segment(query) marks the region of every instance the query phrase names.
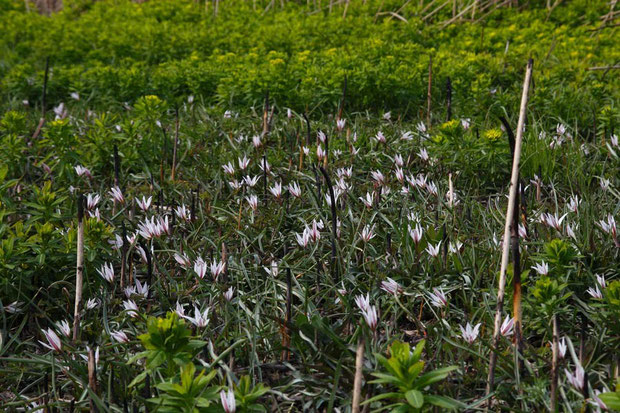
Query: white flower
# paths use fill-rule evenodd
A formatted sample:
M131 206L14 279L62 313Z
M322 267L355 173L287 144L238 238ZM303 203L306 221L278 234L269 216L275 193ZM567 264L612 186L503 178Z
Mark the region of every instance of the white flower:
M238 158L238 163L241 170L245 170L248 166L250 162L250 161L245 154L243 158Z
M368 225L366 225L363 229L361 233L361 237L363 241L368 242L373 238L375 237L375 235L373 230L374 226L372 227L371 227Z
M152 197L147 198L143 196L141 200L137 198L135 198L135 199L137 203L140 208L141 209L146 212L149 208L151 204L152 200Z
M241 188L243 184L236 180L233 180L228 182L232 189L237 190Z
M104 263L97 271L105 280L111 283L114 281L114 270L111 263Z
M383 118L384 120L388 120L388 122L391 118L391 112L389 111L383 114Z
M407 131L403 133L401 137L401 140L410 141L413 139L413 133L411 131Z
M378 143L386 143L386 138L382 132L383 131L378 131L374 138Z
M207 263L201 258L203 257L199 257L195 260L194 265L194 270L200 279L203 279L206 274L207 268Z
M271 172L271 167L269 163L266 158L267 157L263 157L259 166L261 170L268 174Z
M224 298L228 301L230 302L232 300L234 292L234 288L233 287L229 287L228 290L223 293Z
M376 308L374 305L369 307L367 311L362 311L362 314L367 324L371 330L375 331L377 327L378 321L378 317Z
M191 105L194 101L194 97L193 95L189 95L187 98L187 102Z
M15 301L4 307L4 310L8 313L14 314L19 312L21 311L21 307L20 309L22 303L18 302L19 301Z
M127 343L130 341L128 337L124 331L120 330L118 331L114 331L110 333L112 338L118 342L121 343Z
M89 169L84 167L80 165L78 165L74 167L74 168L78 176L86 176L89 178L93 178Z
M262 143L261 141L261 137L258 135L254 135L252 138L252 142L254 147L256 148L260 147Z
M549 267L547 262L543 261L542 262L532 267L539 275L547 275L549 271Z
M387 292L394 295L400 294L402 292L402 288L399 283L392 279L393 278L388 277L386 281L382 281L381 284L381 289L382 289Z
M408 230L410 236L413 240L415 244L419 243L423 235L423 230L422 228L418 223L415 228L412 229L410 226Z
M186 254L184 253L181 254L175 251L174 258L178 264L179 263L183 268L188 268L191 264L191 262Z
M174 312L180 317L186 316L185 315L185 310L183 306L183 305L180 304L178 300L177 299L175 310Z
M368 193L367 191L365 198L359 197L359 198L364 204L367 208L372 208L374 201L374 192L372 193Z
M471 345L475 341L479 333L479 329L481 325L481 323L476 324L472 329L472 327L469 321L464 329L463 326L459 326L462 333L462 338Z
M310 241L310 237L309 232L307 226L301 234L295 234L297 243L302 247L306 247Z
M513 331L515 319L511 318L507 315L504 320L501 326L500 331L501 335L507 337L513 334Z
M375 183L380 186L385 184L385 178L381 171L376 170L378 171L371 171L371 176Z
M432 257L436 257L438 256L441 243L441 241L436 245L434 246L430 244L428 244L426 249L425 249Z
M619 146L618 140L618 136L614 134L612 136L611 134L610 141L612 146L617 147Z
M274 185L269 188L269 190L273 196L277 199L281 199L280 198L282 194L282 185L280 182L276 182Z
M117 234L115 234L115 239L113 240L108 240L108 242L111 246L113 250L118 250L122 247L124 243L122 238Z
M429 160L429 156L427 150L424 148L423 148L418 152L418 156L425 162Z
M326 139L326 136L324 132L319 130L317 134L317 136L318 140L322 143L325 143Z
M99 304L99 300L95 298L92 298L87 300L86 307L87 310L90 310L97 307Z
M600 275L596 274L596 277L597 281L601 288L605 289L606 287L606 281L604 275Z
M559 354L560 358L564 358L566 353L567 347L567 345L565 337L564 337L558 342L558 346Z
M346 119L338 119L336 122L337 129L341 131L344 129L346 123Z
M127 313L130 317L135 318L139 316L138 312L139 310L137 304L132 300L127 300L123 302L123 306Z
M293 182L288 185L289 192L295 197L299 198L301 195L301 190L298 183L297 182Z
M557 214L552 215L549 213L543 213L540 218L542 223L559 231L561 231L561 225L564 219L567 215L566 213L562 216L558 218Z
M586 290L593 298L598 299L602 299L603 297L603 296L598 286L596 286L593 288L591 287Z
M220 393L221 402L225 413L235 413L236 409L236 404L235 397L233 391L229 389L228 392L222 390Z
M468 130L471 124L471 120L468 118L464 119L461 119L461 125L464 130Z
M57 324L57 327L58 329L64 336L69 337L71 336L71 329L69 325L68 321L64 320Z
M275 261L272 261L269 267L263 267L266 271L269 274L274 277L274 278L278 276L279 272L279 267L278 262L274 260Z
M366 294L366 296L362 295L359 295L354 298L355 302L358 307L361 311L366 311L370 308L369 295L370 294Z
M321 145L318 145L317 148L317 152L316 150L318 160L321 161L325 158L326 154L326 152L322 149Z
M229 175L234 175L235 171L234 167L231 162L226 163L228 164L222 165L223 171Z
M397 167L402 168L404 164L404 162L402 157L400 154L396 154L394 157L394 162Z
M70 93L70 97L77 101L81 100L80 99L80 97L79 93L75 92L71 92L73 93Z
M196 305L194 308L194 317L184 316L183 317L199 328L203 328L207 326L210 321L208 317L210 309L207 307L202 313Z
M249 196L246 196L246 200L251 209L255 211L257 209L258 205L258 199L256 195L253 194Z
M585 372L582 366L578 364L575 369L575 373L573 374L565 368L565 372L568 382L574 387L578 390L582 390L584 386Z
M225 271L226 265L223 261L217 261L214 259L210 265L210 271L212 275L215 280Z
M246 175L243 179L243 181L247 186L251 188L255 186L260 178L260 176L259 175L252 177L251 177L248 175Z
M120 203L124 203L124 197L120 188L118 187L112 187L109 192L115 202Z
M527 232L526 227L522 224L519 223L518 226L518 233L519 237L523 238L527 238Z
M430 293L429 295L431 299L431 305L432 305L438 308L441 308L447 305L447 298L443 291L441 289L437 288L433 288L433 293Z
M600 179L600 186L604 191L608 190L609 187L611 182L610 181L609 179L601 178Z
M147 298L149 289L148 283L145 282L143 285L136 277L135 282L136 280L136 293L143 296L145 298Z
M571 212L577 213L578 211L578 207L580 203L580 201L577 195L572 195L569 199L568 207Z
M56 333L50 328L46 330L42 330L48 343L47 344L39 340L39 343L45 347L53 351L62 351L62 343L60 339Z
M175 212L178 218L186 221L190 221L191 219L191 214L190 212L184 204L181 205L176 207Z
M287 116L290 120L293 116L293 113L291 109L289 108L287 108Z

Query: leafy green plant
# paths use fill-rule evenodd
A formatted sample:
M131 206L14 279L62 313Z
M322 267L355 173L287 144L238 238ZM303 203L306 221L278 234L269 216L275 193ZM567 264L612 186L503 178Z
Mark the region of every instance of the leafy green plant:
M426 389L431 385L444 379L458 367L453 366L437 369L421 374L426 363L420 359L425 345L425 340L421 340L412 352L408 343L396 341L390 346L390 357L386 358L379 354L374 354L377 360L388 372L375 372L371 373L377 378L369 383L386 385L397 388L396 392L385 393L375 396L364 402L365 405L386 399L390 399L395 402L378 410L389 410L393 412L416 412L430 409L433 406L449 409L456 409L464 406L454 399L444 396L428 394Z
M173 413L177 412L190 413L197 413L211 411L220 411L220 409L214 409L212 405L218 398L218 386L208 386L217 373L214 369L206 375L204 369L196 376L196 368L193 363L189 362L182 367L179 376L167 381L157 384L156 388L162 392L159 396L149 399L148 402L156 405L154 411L165 413ZM212 409L208 409L211 405Z
M251 380L249 376L245 375L240 378L238 383L234 388L234 392L237 403L237 411L244 412L266 412L267 410L263 405L257 402L258 399L269 391L269 388L260 383L255 386L251 386Z
M147 321L147 333L143 334L138 337L147 350L134 356L131 361L143 358L146 358L146 370L148 370L133 381L142 381L146 372L154 370L165 364L165 369L169 377L173 375L178 366L184 366L192 361L192 359L198 349L202 348L206 342L192 338L190 329L186 326L184 321L179 319L178 315L173 312L169 312L165 318L159 317L149 317Z

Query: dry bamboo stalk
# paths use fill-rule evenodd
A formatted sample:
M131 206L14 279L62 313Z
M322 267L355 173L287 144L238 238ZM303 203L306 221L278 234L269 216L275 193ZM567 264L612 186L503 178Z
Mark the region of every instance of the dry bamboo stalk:
M93 349L89 349L88 356L88 374L89 386L95 395L97 391L96 368L96 362L94 353ZM90 404L90 408L92 412L96 412L97 409L92 398L91 397Z
M354 385L353 394L352 409L352 413L359 413L360 409L361 396L361 392L363 373L362 371L363 367L363 362L365 342L364 338L360 337L357 348L356 355Z
M557 396L557 390L558 376L557 372L558 362L558 354L559 332L557 317L554 313L552 320L553 333L552 342L552 359L551 382L551 387L550 398L551 406L550 410L552 413L556 412Z
M490 356L487 382L486 395L488 396L493 389L495 368L497 357L496 349L499 341L500 329L506 280L506 272L509 258L510 236L510 229L513 218L518 185L519 166L527 105L533 65L533 60L530 59L527 65L522 95L512 167L508 205L506 215L499 283L497 297L497 305L494 323L494 328L492 346L492 351Z
M73 336L73 342L77 341L80 319L80 313L82 297L83 274L84 252L84 212L83 208L84 204L84 197L81 193L78 197L77 214L78 221L77 234L77 252L76 275L76 283L75 302L74 313Z

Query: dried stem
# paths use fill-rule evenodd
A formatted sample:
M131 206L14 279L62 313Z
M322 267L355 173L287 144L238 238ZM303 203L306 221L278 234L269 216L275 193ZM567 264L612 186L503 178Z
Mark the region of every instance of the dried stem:
M77 238L77 253L76 276L76 283L75 302L74 313L73 336L73 342L77 341L78 337L82 296L83 276L84 250L84 197L81 193L76 201L78 202L77 209L78 229Z
M521 153L522 141L528 98L529 88L532 74L533 60L529 59L527 66L524 83L519 116L511 176L509 198L505 222L502 257L500 271L500 276L497 297L497 306L495 315L492 347L492 351L490 356L488 374L486 392L487 397L492 392L494 383L495 366L497 361L497 344L499 343L500 329L506 280L506 272L508 264L510 241L510 229L513 218L518 185L519 165Z
M363 375L363 361L365 345L365 341L362 335L358 342L356 354L355 370L354 383L353 395L352 408L352 413L359 413L360 409L361 395L361 391Z

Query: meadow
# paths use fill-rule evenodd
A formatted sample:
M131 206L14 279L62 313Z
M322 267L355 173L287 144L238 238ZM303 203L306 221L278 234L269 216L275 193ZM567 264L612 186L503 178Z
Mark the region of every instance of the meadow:
M615 2L380 1L343 2L65 1L61 10L48 13L33 3L0 0L0 245L0 407L6 412L242 412L595 411L620 409L620 241L615 220L620 210L619 77ZM517 185L510 186L514 158L520 159Z

